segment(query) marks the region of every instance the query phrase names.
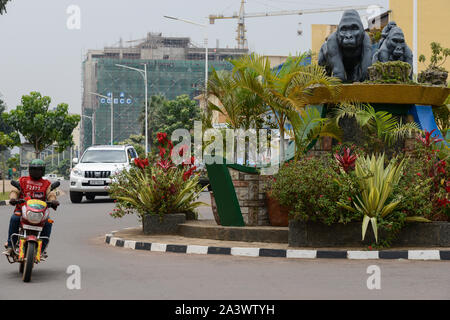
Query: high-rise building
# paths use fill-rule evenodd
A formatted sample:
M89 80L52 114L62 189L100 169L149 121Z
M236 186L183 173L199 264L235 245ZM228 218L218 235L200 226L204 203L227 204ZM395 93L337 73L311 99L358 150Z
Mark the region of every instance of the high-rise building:
M121 40L118 46L112 47L106 47L102 50L89 50L82 65L83 79L82 116L82 147L82 151L92 144L109 144L111 140L111 97L113 97L113 139L114 143L127 139L130 135L142 133L139 119L145 103L145 81L139 72L116 66L119 64L144 70L144 64L147 64L148 82L148 97L159 94L164 96L168 99L173 99L180 95L186 94L193 98L203 92L205 77L205 48L197 46L187 37L163 37L161 33L149 33L145 39L127 41L128 47ZM208 60L209 72L214 68L218 70L232 70L232 65L225 60L248 54L248 49L208 48ZM91 93L96 93L109 98L102 98Z

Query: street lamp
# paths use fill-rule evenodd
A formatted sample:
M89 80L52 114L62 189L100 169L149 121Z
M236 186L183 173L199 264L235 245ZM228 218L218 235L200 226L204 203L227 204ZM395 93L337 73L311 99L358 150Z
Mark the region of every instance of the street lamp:
M163 16L168 19L180 21L195 25L204 28L205 34L205 85L205 103L207 103L207 96L208 76L208 70L209 72L208 65L208 40L207 25L180 18L175 17L171 16Z
M82 115L82 117L89 118L91 120L92 132L92 146L96 145L95 144L94 126L94 120L95 114L94 112L92 117L90 116Z
M147 64L144 64L144 70L127 66L119 64L116 64L116 66L128 69L139 72L143 77L144 78L145 94L145 148L146 152L145 156L147 156L148 150L148 83L147 68Z
M112 92L111 93L111 97L109 97L96 93L89 92L89 94L90 94L103 98L107 99L111 99L111 135L111 145L113 145L113 113L114 107L113 109L114 100L114 96Z

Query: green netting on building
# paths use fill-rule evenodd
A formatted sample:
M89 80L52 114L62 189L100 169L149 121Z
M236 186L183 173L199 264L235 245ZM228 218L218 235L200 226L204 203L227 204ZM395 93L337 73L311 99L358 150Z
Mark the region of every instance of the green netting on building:
M170 100L180 95L187 94L192 98L202 93L204 89L205 69L205 61L199 60L150 60L98 59L95 73L97 80L97 93L109 97L113 94L114 100L114 131L113 142L119 142L125 140L131 135L140 133L139 117L144 107L145 101L145 92L143 76L139 72L115 66L119 64L144 70L144 64L147 64L148 82L148 97L159 94ZM111 114L110 99L98 98L95 116L95 144L110 144ZM92 144L92 131L90 119L85 119L83 144L87 147ZM209 71L213 68L217 70L232 70L232 65L224 61L209 61ZM90 106L84 106L83 115L92 116L92 110Z

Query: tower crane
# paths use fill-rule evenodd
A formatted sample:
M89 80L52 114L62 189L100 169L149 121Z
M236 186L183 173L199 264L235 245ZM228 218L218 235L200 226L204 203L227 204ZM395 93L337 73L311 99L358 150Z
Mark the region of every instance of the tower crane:
M367 9L367 6L349 6L333 7L318 9L290 10L269 12L251 13L245 13L245 0L241 0L241 5L240 9L239 14L236 13L230 16L226 16L222 14L216 15L209 15L210 24L214 24L215 20L222 19L238 19L237 35L236 39L238 44L238 49L246 49L247 45L245 21L246 18L268 17L271 16L298 15L311 14L317 13L336 12L343 11L352 9L359 10Z

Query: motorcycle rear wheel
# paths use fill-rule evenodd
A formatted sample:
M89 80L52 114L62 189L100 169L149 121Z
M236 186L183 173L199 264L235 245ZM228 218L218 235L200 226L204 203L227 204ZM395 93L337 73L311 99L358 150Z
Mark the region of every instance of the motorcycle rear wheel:
M24 262L20 262L19 265L19 271L22 275L24 271Z
M34 242L28 242L27 245L26 257L24 263L23 281L25 282L29 282L31 280L31 276L34 264L35 257L36 253L36 243Z

